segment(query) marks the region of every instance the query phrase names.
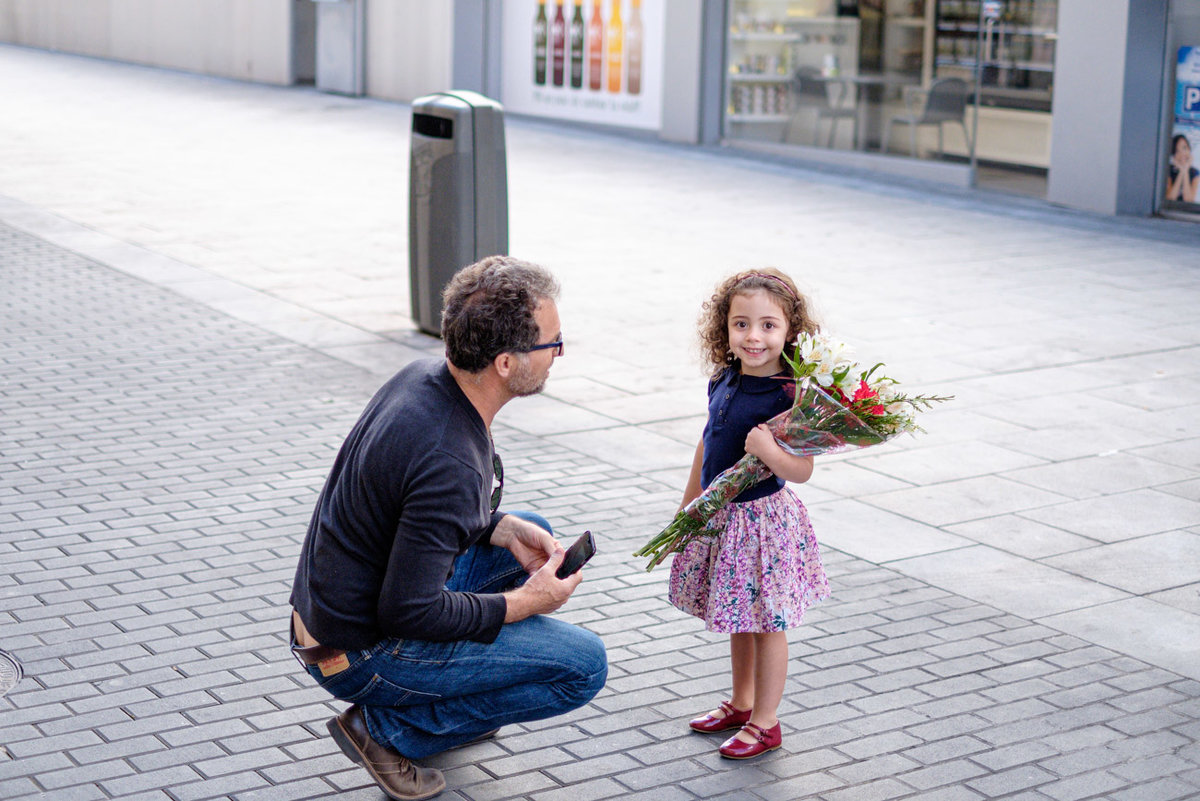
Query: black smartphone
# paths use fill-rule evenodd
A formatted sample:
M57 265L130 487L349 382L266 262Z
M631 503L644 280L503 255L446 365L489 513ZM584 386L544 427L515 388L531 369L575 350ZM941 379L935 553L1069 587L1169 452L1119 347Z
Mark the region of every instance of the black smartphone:
M556 572L556 577L561 580L566 578L578 571L596 552L595 539L590 531L585 531L567 550L562 563Z

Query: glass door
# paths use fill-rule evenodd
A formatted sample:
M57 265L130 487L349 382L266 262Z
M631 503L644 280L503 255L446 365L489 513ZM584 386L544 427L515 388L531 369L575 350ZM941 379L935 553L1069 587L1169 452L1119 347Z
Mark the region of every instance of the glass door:
M1041 197L1045 197L1050 153L1055 48L1057 40L1058 0L937 0L933 79L955 77L979 84L976 137L976 182L979 186Z

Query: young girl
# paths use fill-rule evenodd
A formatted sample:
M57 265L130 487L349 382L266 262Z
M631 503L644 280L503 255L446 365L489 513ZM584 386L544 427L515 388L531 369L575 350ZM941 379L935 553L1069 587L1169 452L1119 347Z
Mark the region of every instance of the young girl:
M800 624L805 609L828 595L828 586L807 510L783 482L805 483L812 474L813 457L790 455L780 448L764 423L793 403L782 353L793 356L798 333L817 331L806 301L789 277L774 268L741 272L721 283L701 314L701 341L713 374L708 387L709 413L684 494L683 506L695 498L716 476L749 452L763 461L775 475L744 491L713 517L708 526L721 534L696 539L673 558L668 597L677 608L704 619L707 630L731 634L732 696L713 711L690 722L691 729L705 733L740 729L718 749L725 758L746 759L780 747L783 738L776 714L786 680L788 657L786 630Z

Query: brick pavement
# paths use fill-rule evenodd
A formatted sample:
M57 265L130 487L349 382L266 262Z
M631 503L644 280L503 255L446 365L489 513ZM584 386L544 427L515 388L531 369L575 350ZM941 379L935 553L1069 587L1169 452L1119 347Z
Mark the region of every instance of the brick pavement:
M286 596L302 531L326 467L378 378L365 371L0 224L0 381L5 419L0 445L0 643L23 662L27 676L0 704L0 797L7 799L136 799L140 801L378 799L380 795L324 735L323 721L337 709L297 669L285 647ZM682 721L725 694L725 643L664 603L664 571L646 575L628 554L674 509L679 488L653 474L638 474L542 436L499 424L495 435L513 478L508 498L543 511L568 534L587 526L614 531L564 615L604 636L612 665L608 685L591 705L565 718L505 729L496 740L433 759L451 783L443 797L485 801L505 799L818 799L836 801L980 799L1162 801L1200 796L1200 683L828 547L825 554L834 594L790 638L793 665L784 706L785 747L748 765L716 758L715 740L686 733ZM436 342L411 336L409 345L436 352Z
M509 500L538 507L570 533L586 525L600 531L605 550L565 614L604 635L614 660L611 683L594 704L565 722L509 729L496 741L448 756L455 796L473 799L597 797L1158 799L1196 796L1196 680L1200 679L1200 415L1197 228L1173 223L1104 219L996 196L908 187L512 119L508 126L513 251L550 265L563 279L568 349L543 396L506 407L496 430L510 469ZM0 646L15 651L31 673L0 707L0 798L380 798L321 734L331 706L303 682L283 650L279 615L298 535L333 449L382 375L438 346L407 325L403 233L407 107L229 82L0 46L6 117L0 132L0 314L0 473ZM835 594L794 636L785 751L748 765L728 765L678 722L722 697L723 644L665 606L663 580L624 556L673 511L701 419L702 397L687 338L700 296L730 266L768 263L789 268L815 295L824 323L919 387L954 392L959 400L927 417L928 436L825 461L802 491L826 549Z

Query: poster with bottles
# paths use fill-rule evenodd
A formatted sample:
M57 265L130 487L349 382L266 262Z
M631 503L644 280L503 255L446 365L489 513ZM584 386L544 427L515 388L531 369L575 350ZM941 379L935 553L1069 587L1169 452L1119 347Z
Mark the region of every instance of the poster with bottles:
M653 130L661 128L664 33L664 0L506 0L503 4L501 101L507 111L577 121Z
M1197 164L1196 152L1200 144L1200 47L1186 46L1179 49L1177 57L1174 120L1171 138L1168 144L1166 187L1166 200L1181 203L1200 204L1200 168Z

